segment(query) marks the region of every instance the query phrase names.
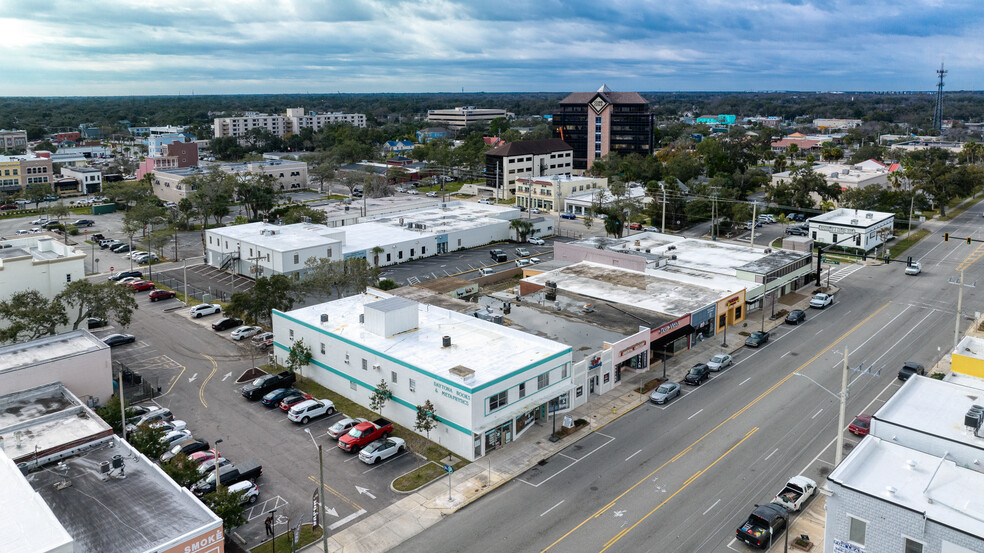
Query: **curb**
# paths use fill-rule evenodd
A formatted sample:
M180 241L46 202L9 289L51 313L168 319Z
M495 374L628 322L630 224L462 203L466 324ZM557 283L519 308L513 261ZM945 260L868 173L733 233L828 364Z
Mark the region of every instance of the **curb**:
M432 484L438 480L445 477L446 474L442 474L412 490L405 491L396 489L393 484L396 480L421 468L429 464L437 464L435 461L429 460L426 463L416 468L399 475L392 480L389 485L391 491L398 494L405 495L410 495L416 493L420 490Z

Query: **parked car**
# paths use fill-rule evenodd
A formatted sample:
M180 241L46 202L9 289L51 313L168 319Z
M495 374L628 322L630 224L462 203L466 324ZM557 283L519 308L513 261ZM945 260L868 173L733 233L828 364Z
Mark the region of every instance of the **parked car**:
M254 481L262 475L262 466L258 463L254 461L247 461L234 465L227 465L223 467L219 467L218 474L219 483L224 486L231 486L239 482L247 481ZM200 496L210 493L216 489L216 474L214 470L208 476L192 486L192 492Z
M518 267L523 267L532 265L532 264L531 260L527 259L516 259L514 264Z
M803 310L796 309L791 311L787 316L785 320L786 324L792 324L797 325L805 321L806 318L805 313Z
M647 226L642 229L646 232L660 232L660 229L656 227L651 226Z
M278 406L283 399L289 396L295 395L300 393L299 391L293 388L278 388L264 395L261 401L263 405L271 408Z
M805 503L816 491L817 486L815 481L802 475L791 478L780 492L776 496L771 502L783 506L787 511L792 512L798 511Z
M46 224L51 221L49 219L45 217L41 217L41 218L35 220L30 223L32 225L38 226L42 226Z
M536 264L541 262L542 260L538 257L530 257L529 260L531 264Z
M791 226L786 229L787 234L791 235L808 236L808 229L798 226Z
M385 439L377 440L371 443L362 449L359 454L359 459L367 464L372 465L381 460L385 460L398 454L405 449L405 441L397 437L392 437Z
M333 439L337 439L348 432L352 428L360 423L367 422L367 420L362 418L352 418L346 417L333 424L327 431L328 436Z
M727 367L731 365L733 360L732 356L727 354L717 354L710 359L707 364L710 370L715 372Z
M311 419L326 415L331 415L335 413L335 408L333 402L325 399L319 400L312 399L301 402L292 407L288 412L288 419L294 422L302 424L307 424Z
M368 421L360 423L350 429L349 432L339 437L338 446L342 450L351 452L356 451L378 439L385 439L392 433L394 428L392 422L384 418L380 418L371 422Z
M439 193L435 191L431 191L424 194L428 197L438 197L439 195Z
M87 320L87 328L91 330L92 329L99 328L107 325L108 323L106 319L95 317L89 317Z
M151 302L155 302L161 300L171 299L176 297L176 292L172 290L152 290L148 296Z
M408 194L413 195L419 195L419 191L415 189L411 189L407 191Z
M679 396L681 391L681 386L676 382L668 382L663 383L651 393L650 399L653 403L661 405L667 403L669 400Z
M288 412L290 408L297 404L310 399L314 398L308 394L299 392L299 393L292 395L286 397L282 399L279 406L282 411Z
M110 277L109 276L109 280L118 281L128 277L142 278L142 272L138 271L121 271Z
M174 420L173 414L168 408L154 407L131 423L126 426L127 432L133 432L140 426L147 424L148 425L161 420L168 421Z
M288 387L294 384L296 380L296 375L290 371L283 371L277 374L266 374L253 380L242 388L241 393L245 398L252 401L261 398L267 393L277 388Z
M684 378L685 383L693 385L699 385L705 380L709 379L710 369L707 364L701 363L697 363L692 367Z
M857 416L849 426L848 431L858 436L865 436L868 434L872 416L868 414L862 414Z
M189 454L189 460L196 464L201 464L206 463L210 461L214 462L215 457L216 453L215 449L208 449Z
M897 376L899 380L906 381L912 376L915 375L925 376L925 369L923 365L915 362L907 361L899 371Z
M490 250L490 255L494 261L499 262L503 262L507 261L507 257L504 251L496 248Z
M263 332L252 337L251 342L252 345L261 349L267 349L273 345L273 338L274 336L272 332Z
M187 425L186 421L176 419L171 421L163 420L157 421L150 424L149 427L163 429L165 433L177 430L182 430L187 429Z
M213 459L210 463L204 463L200 464L197 468L198 472L202 475L204 475L211 471L215 471L217 467L220 468L231 464L231 461L223 457L218 457L217 459Z
M524 247L520 247L515 249L517 256L523 257L527 257L531 255L529 251Z
M246 504L253 504L258 500L259 490L256 484L247 480L232 485L227 488L227 492L231 494L241 494L241 503Z
M240 326L234 330L230 335L232 339L237 341L246 339L259 333L262 329L257 326Z
M536 237L529 237L527 240L528 243L535 245L545 245L545 241L543 239Z
M71 224L77 227L90 227L94 225L95 221L87 219L79 219L71 223Z
M577 220L577 216L575 214L567 212L563 212L560 216L561 219L573 220Z
M628 225L629 230L643 230L643 225L637 222L633 222Z
M745 345L749 347L759 347L767 343L770 337L770 333L761 331L753 331L745 341Z
M817 308L822 309L832 304L834 297L832 294L818 293L811 300L809 304L811 308Z
M193 437L189 430L185 429L186 430L177 430L166 433L159 441L165 444L173 444Z
M99 242L100 248L103 249L107 249L123 243L122 241L114 239L106 239Z
M488 268L480 268L478 271L480 277L489 276L495 273L494 269Z
M219 313L221 312L221 306L218 304L200 304L192 307L190 310L190 316L194 318L200 318L203 316Z
M129 286L134 292L151 290L155 288L155 284L153 282L144 280L138 280L133 282L129 283Z
M206 440L190 438L189 438L172 444L174 445L160 457L161 462L168 462L179 454L189 455L197 452L204 451L209 449L209 444Z
M114 253L125 253L130 250L130 246L124 243L120 243L113 246L109 249Z
M130 334L111 334L103 339L104 343L111 347L115 347L117 346L135 342L135 336Z
M131 257L134 261L141 264L146 263L156 262L160 261L159 257L155 254L151 252L142 252L138 255Z
M214 331L222 331L237 327L242 325L243 321L240 319L232 317L227 317L220 319L211 325Z
M29 235L33 233L30 230L22 229L21 230L17 230L15 234L18 235Z
M10 210L15 210L19 207L15 204L5 204L1 206L0 205L0 210L5 210L3 211Z
M126 277L117 281L116 284L120 286L128 286L130 283L138 281L143 279L137 277Z

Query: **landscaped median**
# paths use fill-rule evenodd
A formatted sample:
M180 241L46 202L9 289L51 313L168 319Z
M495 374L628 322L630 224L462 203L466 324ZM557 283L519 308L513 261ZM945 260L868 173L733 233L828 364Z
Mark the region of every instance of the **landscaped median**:
M311 524L305 524L301 526L299 540L296 546L292 544L294 533L292 529L276 536L275 540L269 540L256 546L250 550L253 553L271 553L275 550L285 552L300 550L304 547L315 542L321 538L322 532L322 527L312 531Z
M921 229L914 232L907 238L900 240L890 248L890 256L893 260L899 258L905 251L918 242L929 235L930 231L926 229Z

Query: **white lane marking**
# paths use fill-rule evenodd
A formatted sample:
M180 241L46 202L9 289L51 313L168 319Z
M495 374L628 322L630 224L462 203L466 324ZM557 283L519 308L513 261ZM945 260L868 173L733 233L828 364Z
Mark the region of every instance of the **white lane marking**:
M688 420L692 419L693 418L703 411L703 409L701 409L695 413L689 417L688 416Z
M705 515L713 509L720 501L720 499L719 499L713 503L708 509L703 512L703 515Z
M630 460L633 457L642 452L641 448L640 450L639 450L628 457L624 460L626 461Z
M764 460L767 460L771 458L774 454L778 452L778 448L777 448L767 456Z
M781 356L780 355L780 359L791 353L789 350L788 352L787 352Z
M814 419L822 413L823 409L821 408L816 414L811 417L811 420Z
M328 529L333 530L361 516L367 512L366 510L362 509L330 525Z
M889 322L884 325L863 342L857 346L855 346L851 351L857 352L862 347L877 336L881 331L885 329L895 321L898 318L904 314L911 306L907 305L899 314L892 318ZM843 367L843 361L841 360L834 364L832 368Z
M538 516L542 517L547 514L554 509L562 504L565 500L562 500L556 504L552 507L542 513Z
M821 329L819 330L814 334L817 335L823 331L825 329Z
M752 378L750 377L748 377L740 383L739 382L739 386L740 386L747 382Z
M542 481L542 482L535 484L526 481L520 478L515 478L518 480L526 484L536 488L547 482L589 456L615 440L615 438L598 432L593 433L608 438L608 441L607 441L583 456Z
M935 308L915 325L904 335L896 342L885 351L882 355L875 359L871 364L873 367L879 360L890 352L894 350L897 345L907 337L910 333L914 331L928 318L936 312ZM854 380L860 379L861 374L859 374Z
M576 458L570 456L563 453L558 453L558 456L561 456L571 460L576 460Z

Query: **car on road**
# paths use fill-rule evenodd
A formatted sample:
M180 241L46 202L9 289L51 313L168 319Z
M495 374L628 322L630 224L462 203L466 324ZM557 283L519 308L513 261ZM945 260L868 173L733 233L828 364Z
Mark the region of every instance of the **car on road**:
M785 324L790 324L797 325L806 321L805 311L797 309L790 312L785 319Z
M823 309L832 304L834 299L834 295L830 294L822 293L817 293L811 300L809 304L811 308L816 308Z
M172 290L153 290L148 296L152 302L174 298L176 297L176 292Z
M538 245L545 245L545 241L541 238L535 237L530 237L526 240L529 244Z
M229 329L238 327L242 325L243 321L240 319L232 317L227 317L220 319L211 325L212 329L215 331L224 331Z
M87 219L79 219L71 223L71 224L77 227L90 227L94 225L95 221Z
M575 214L567 212L564 212L560 214L560 218L563 219L571 220L575 220L578 218Z
M264 332L251 337L251 344L255 347L262 349L267 349L273 345L273 336L274 336L272 332Z
M679 396L681 392L681 387L679 383L667 381L658 386L650 395L650 402L661 405L667 403L669 400Z
M907 275L917 275L921 273L921 263L917 261L910 263L905 269L903 274Z
M912 376L915 375L925 376L925 369L923 365L915 362L907 361L903 365L899 371L897 376L899 380L906 381Z
M221 306L218 304L199 304L191 308L189 312L190 316L194 318L200 318L204 316L219 313L221 312Z
M128 285L134 292L151 290L155 288L155 284L153 282L144 280L139 280L128 283Z
M520 247L515 249L517 256L523 257L527 257L531 255L531 253L527 249L523 247Z
M435 191L431 191L424 194L428 197L438 197L439 195L439 193Z
M531 260L527 259L516 259L514 264L518 267L522 267L529 266L533 264Z
M753 331L745 341L745 345L749 347L759 347L767 343L770 337L770 333L766 331Z
M319 400L313 399L299 403L291 408L288 412L288 419L294 422L302 424L307 424L311 419L326 415L331 415L335 413L335 408L332 401L324 399Z
M281 401L279 407L283 412L288 412L290 408L297 404L310 399L314 399L311 395L299 392L299 393L285 397Z
M367 420L362 418L354 418L346 417L334 423L327 431L328 436L333 439L337 439L348 432L352 428L360 423L367 422Z
M365 463L371 465L394 456L405 450L405 441L397 436L374 441L362 449L359 454L359 459Z
M858 436L865 436L868 434L872 416L868 414L862 414L857 416L849 426L848 431Z
M707 364L711 371L716 372L731 365L733 361L732 356L727 354L717 354L710 359Z
M0 205L0 210L5 210L3 211L10 210L14 210L18 209L19 206L15 204L5 204L1 206Z
M478 271L480 277L489 276L495 273L494 269L488 268L480 268Z
M415 189L411 189L407 191L408 194L413 195L419 195L419 191Z
M699 385L705 380L709 379L710 369L707 364L701 363L696 363L684 377L684 382L691 385Z
M103 339L104 343L111 347L115 347L117 346L135 342L135 336L130 334L111 334Z
M121 271L110 277L109 276L109 280L115 281L119 281L125 278L131 277L142 278L142 272L138 271Z
M258 486L254 483L247 480L232 485L227 488L227 492L230 494L241 494L241 503L246 504L254 504L258 499L259 493Z
M237 341L246 339L255 335L262 331L261 327L255 326L240 326L234 330L230 335L232 339Z
M108 324L108 321L105 319L97 317L89 317L87 320L87 328L91 330L105 326Z
M633 222L628 225L629 230L643 230L643 226L641 223Z
M300 391L293 388L278 388L264 395L261 402L264 406L272 408L278 406L283 399L289 396L300 394Z
M15 234L18 235L29 235L33 233L29 230L21 229L22 230L17 230Z

